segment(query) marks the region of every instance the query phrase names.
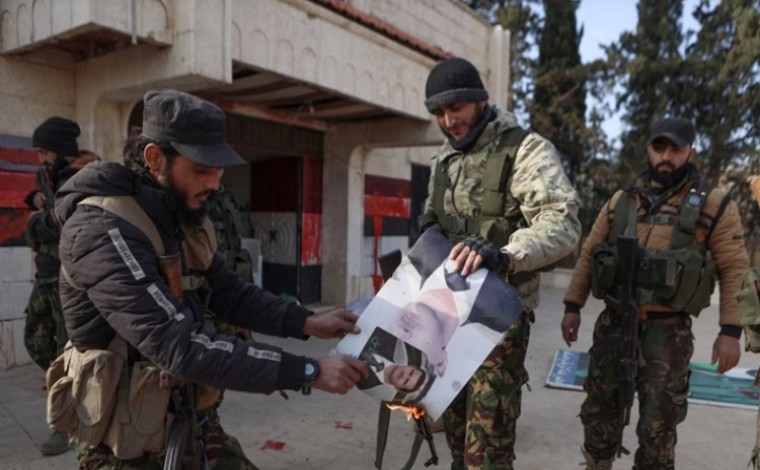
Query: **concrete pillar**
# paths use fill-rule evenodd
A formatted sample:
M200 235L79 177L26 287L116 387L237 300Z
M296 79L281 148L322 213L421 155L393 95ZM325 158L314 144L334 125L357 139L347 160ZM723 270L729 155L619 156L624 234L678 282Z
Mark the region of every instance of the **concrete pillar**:
M364 159L373 147L404 147L440 144L442 138L438 127L434 123L400 118L372 122L340 124L326 133L324 153L323 229L322 238L322 302L345 306L357 299L360 293L361 269L361 246L363 234Z

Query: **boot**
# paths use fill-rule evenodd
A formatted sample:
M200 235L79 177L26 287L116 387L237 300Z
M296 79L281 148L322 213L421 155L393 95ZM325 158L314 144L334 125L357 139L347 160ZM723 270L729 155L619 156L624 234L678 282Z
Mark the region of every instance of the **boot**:
M70 447L67 433L60 431L53 432L48 440L40 445L40 450L43 456L52 456L61 454L70 450Z
M595 461L593 457L583 448L581 448L581 451L586 460L585 465L586 470L611 470L614 459L599 460Z

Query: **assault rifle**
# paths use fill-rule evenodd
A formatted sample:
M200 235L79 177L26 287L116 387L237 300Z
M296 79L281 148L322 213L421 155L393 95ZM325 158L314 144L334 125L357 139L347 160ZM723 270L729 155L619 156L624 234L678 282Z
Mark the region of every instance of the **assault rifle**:
M638 240L635 236L618 236L616 241L617 259L616 284L615 295L606 297L606 303L615 313L615 317L620 323L618 383L618 397L617 401L619 417L618 442L616 452L618 458L624 453L629 454L628 450L623 447L623 431L630 422L630 411L633 403L636 386L638 343L638 307L636 301L635 279L638 263Z
M172 391L172 399L175 415L167 436L167 442L163 470L193 470L208 469L202 442L200 441L195 408L195 388L193 384L186 384L179 387L174 387ZM166 378L162 372L162 381Z

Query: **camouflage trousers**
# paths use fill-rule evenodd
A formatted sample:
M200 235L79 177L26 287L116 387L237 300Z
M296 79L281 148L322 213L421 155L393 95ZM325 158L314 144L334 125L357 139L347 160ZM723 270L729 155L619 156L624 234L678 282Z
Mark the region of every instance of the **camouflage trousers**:
M201 423L202 437L205 447L205 457L208 463L207 468L211 470L258 470L256 466L247 458L236 438L228 435L221 426L217 408L221 403L221 398L217 404L205 410L198 412L199 423ZM119 460L107 452L89 451L76 448L80 470L163 470L163 455L147 454L137 459L127 460ZM202 464L200 468L206 468Z
M68 338L64 323L60 301L57 277L38 277L35 282L25 313L24 343L28 353L34 362L46 371L52 361L61 354Z
M521 388L529 379L524 365L529 339L532 313L523 313L508 331L503 342L493 350L442 416L448 445L452 453L452 470L469 469L508 470L513 469L516 422L521 412Z
M676 426L686 419L689 384L689 362L693 352L693 340L690 317L659 320L648 320L640 323L638 335L639 343L636 386L639 402L639 421L636 429L639 445L634 458L635 468L667 470L674 468L676 437ZM605 310L600 315L595 326L588 376L584 386L587 396L582 406L580 415L584 428L584 445L587 452L596 460L613 459L618 442L618 432L620 421L617 399L619 362L619 324L611 311Z

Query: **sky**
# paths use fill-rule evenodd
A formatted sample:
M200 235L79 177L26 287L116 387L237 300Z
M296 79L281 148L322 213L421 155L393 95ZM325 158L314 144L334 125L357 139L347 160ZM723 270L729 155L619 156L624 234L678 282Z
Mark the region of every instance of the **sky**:
M576 20L579 27L583 25L584 31L580 46L581 59L585 63L604 56L603 51L599 44L608 44L616 40L623 31L634 31L638 20L637 9L638 0L581 0L580 5L576 13ZM682 25L684 32L689 29L696 29L698 24L691 14L699 0L684 0ZM619 116L614 116L602 125L609 138L616 138L620 135L622 128Z

